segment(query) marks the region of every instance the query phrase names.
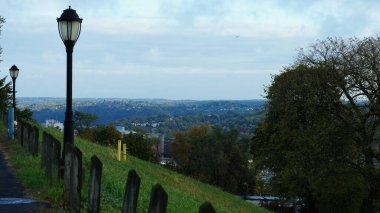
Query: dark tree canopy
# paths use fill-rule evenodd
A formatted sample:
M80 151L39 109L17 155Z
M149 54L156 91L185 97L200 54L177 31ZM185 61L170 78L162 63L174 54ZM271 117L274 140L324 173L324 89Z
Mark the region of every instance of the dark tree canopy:
M77 111L75 111L74 114L74 120L76 128L80 130L87 128L89 128L93 123L97 121L98 117L99 116L94 115L94 114Z
M238 138L238 132L234 130L228 131L223 131L219 128L214 129L206 125L194 126L183 132L176 132L173 144L173 157L177 164L178 171L202 181L218 186L227 191L237 194L243 195L246 193L253 193L255 186L255 174L253 169L249 163L251 156L249 152L249 140L242 138Z
M141 159L153 162L158 162L159 160L159 155L158 150L159 140L156 138L146 138L143 134L139 133L131 133L123 137L122 141L126 144L128 153L132 155Z
M380 109L379 101L380 95L379 87L380 83L380 38L350 39L346 40L334 38L325 39L301 51L297 60L291 67L285 68L281 74L274 76L272 83L267 90L268 106L266 118L257 129L253 142L253 151L256 162L263 169L270 171L272 176L270 184L274 192L284 196L296 198L300 197L304 199L308 212L374 212L379 211L380 198L379 189L380 177L378 163L380 159L378 149L374 148L378 140L376 133L379 127Z
M20 109L16 107L16 111L17 119L21 121L28 122L35 122L35 120L33 118L33 112L28 108Z
M113 125L107 125L105 126L99 126L95 128L87 128L80 132L79 136L89 140L95 143L97 143L106 146L110 146L115 147L117 146L117 142L121 137L121 135Z

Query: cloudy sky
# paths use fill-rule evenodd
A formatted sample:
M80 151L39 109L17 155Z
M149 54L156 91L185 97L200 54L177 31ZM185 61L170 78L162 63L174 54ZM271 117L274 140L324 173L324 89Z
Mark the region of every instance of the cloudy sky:
M270 83L271 75L276 74L284 67L292 63L297 54L297 50L327 37L352 37L377 36L380 31L380 1L374 0L325 0L318 1L294 0L121 0L0 0L0 16L6 18L0 37L0 44L3 49L0 66L0 76L6 76L11 65L16 64L21 70L16 84L19 97L65 97L66 79L66 52L58 33L56 19L68 5L72 6L83 20L80 38L74 48L73 81L73 97L124 98L155 98L178 99L253 99L262 98L264 94L264 86Z

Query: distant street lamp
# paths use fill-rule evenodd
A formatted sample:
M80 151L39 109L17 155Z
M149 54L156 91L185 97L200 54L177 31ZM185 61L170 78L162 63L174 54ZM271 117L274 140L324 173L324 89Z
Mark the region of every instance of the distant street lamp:
M15 111L16 108L15 96L16 84L16 78L18 77L19 71L19 70L16 65L13 65L9 70L11 78L12 78L13 84L13 107Z
M66 100L66 108L64 124L64 140L63 157L65 153L65 144L73 144L74 140L74 126L72 106L72 55L74 46L80 34L81 28L82 19L78 15L75 10L73 10L69 5L69 8L63 11L62 15L57 19L59 32L61 38L66 48L67 56L67 77Z

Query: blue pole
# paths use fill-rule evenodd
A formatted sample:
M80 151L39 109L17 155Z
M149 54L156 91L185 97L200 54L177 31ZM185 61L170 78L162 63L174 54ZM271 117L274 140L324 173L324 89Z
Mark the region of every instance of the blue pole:
M14 108L9 108L8 117L8 128L9 138L10 140L14 140Z

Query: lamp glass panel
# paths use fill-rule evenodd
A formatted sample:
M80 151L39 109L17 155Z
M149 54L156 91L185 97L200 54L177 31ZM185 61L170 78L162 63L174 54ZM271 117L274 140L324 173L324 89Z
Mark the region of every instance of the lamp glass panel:
M71 38L70 36L71 41L76 41L79 35L80 31L80 26L81 28L80 24L82 24L78 21L72 21L71 24Z
M17 78L19 71L18 69L11 69L9 70L11 78Z
M10 77L17 78L18 76L19 70L15 70L13 76Z
M59 28L61 37L63 41L67 41L69 39L68 34L68 22L66 21L60 21L59 24Z

